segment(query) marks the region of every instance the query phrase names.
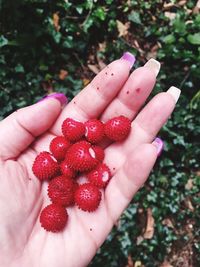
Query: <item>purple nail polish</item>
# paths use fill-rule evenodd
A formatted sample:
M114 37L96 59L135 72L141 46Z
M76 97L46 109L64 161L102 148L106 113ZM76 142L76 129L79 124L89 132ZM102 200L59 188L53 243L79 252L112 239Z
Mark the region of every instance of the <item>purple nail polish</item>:
M156 146L157 150L157 156L160 156L164 147L164 142L161 140L163 139L161 139L157 137L156 137L152 144Z
M64 105L67 104L68 100L66 96L62 93L52 93L54 94L46 95L39 100L38 102L40 102L50 98L52 98L57 99L60 103L62 107Z
M128 61L130 65L130 67L131 69L134 64L136 60L135 56L129 52L125 52L121 58L122 59Z

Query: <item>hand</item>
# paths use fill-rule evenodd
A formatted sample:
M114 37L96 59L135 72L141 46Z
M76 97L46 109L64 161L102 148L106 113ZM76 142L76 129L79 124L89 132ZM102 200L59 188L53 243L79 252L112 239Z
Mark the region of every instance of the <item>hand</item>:
M157 134L172 112L181 91L173 87L165 93L160 93L140 110L153 88L159 68L158 62L150 61L145 66L135 70L129 77L129 73L132 57L126 54L123 58L113 62L100 72L88 86L83 90L62 110L58 94L53 95L34 105L20 109L12 114L0 123L0 174L1 178L0 195L0 217L1 221L0 228L0 266L13 267L43 267L86 266L91 260L111 230L113 226L138 190L145 182L157 158L160 148L159 142L153 141ZM69 219L65 231L56 234L47 232L40 226L39 217L42 208L50 202L47 195L47 182L42 183L33 175L31 168L35 157L40 151L47 150L50 142L53 137L61 134L61 125L64 118L71 117L83 121L97 117L105 121L112 117L123 114L133 120L131 133L124 142L111 144L105 148L105 161L111 169L113 176L105 191L99 208L93 213L83 212L76 207L68 208Z

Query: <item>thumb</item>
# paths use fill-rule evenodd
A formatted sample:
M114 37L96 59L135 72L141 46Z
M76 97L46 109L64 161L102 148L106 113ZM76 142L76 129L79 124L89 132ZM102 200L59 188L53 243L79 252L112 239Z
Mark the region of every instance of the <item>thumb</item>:
M5 160L12 158L15 158L29 146L33 142L35 138L43 133L49 129L55 121L62 109L62 105L67 103L67 99L64 94L60 93L55 93L43 98L42 100L35 104L18 110L13 113L2 121L0 123L0 145L1 143L0 152L0 159Z

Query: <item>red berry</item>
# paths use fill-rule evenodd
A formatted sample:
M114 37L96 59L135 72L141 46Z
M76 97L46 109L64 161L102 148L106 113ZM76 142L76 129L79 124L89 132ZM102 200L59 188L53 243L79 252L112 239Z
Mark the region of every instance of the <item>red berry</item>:
M50 153L45 151L43 152L42 152L38 155L36 157L32 167L32 170L34 174L38 179L42 180L46 180L54 177L58 175L59 171L59 166L57 162L58 161L55 161Z
M100 121L96 119L92 119L86 122L85 123L85 127L86 129L85 136L88 141L92 143L97 143L101 141L103 139L104 135L104 124Z
M69 141L68 141L62 136L58 136L56 137L51 141L50 146L50 150L53 155L58 161L62 161L65 158L66 152L70 145L71 145Z
M92 170L98 163L95 153L91 146L91 144L86 141L81 141L79 142L74 144L68 149L65 160L69 166L71 168L76 171L82 171L80 172Z
M74 142L79 140L84 136L85 132L85 127L83 123L70 118L68 118L63 122L62 127L62 132L65 138L70 141Z
M64 229L68 219L68 215L66 209L63 207L59 205L55 204L50 204L43 209L40 215L40 222L42 227L46 230L52 232L58 232Z
M102 162L104 158L105 154L103 148L99 146L95 145L93 145L92 148L94 150L96 157L98 160L98 161Z
M60 169L62 174L63 175L67 178L71 178L69 179L75 178L76 174L75 171L70 168L67 163L65 159L60 165Z
M90 183L100 188L105 188L107 185L111 177L111 173L109 168L106 164L102 163L103 164L100 164L93 170L87 174L87 177Z
M59 176L50 181L50 182L48 186L48 195L52 202L58 204L65 206L69 206L73 204L74 204L74 192L76 188L74 181L63 176Z
M91 212L96 210L98 207L100 203L101 199L101 193L99 189L95 186L91 184L87 183L79 186L75 193L75 202L77 206L81 209L85 211Z
M131 122L127 117L123 116L119 116L111 119L105 123L105 128L104 128L106 136L112 140L115 141L121 141L125 139L128 135L130 131L131 127Z

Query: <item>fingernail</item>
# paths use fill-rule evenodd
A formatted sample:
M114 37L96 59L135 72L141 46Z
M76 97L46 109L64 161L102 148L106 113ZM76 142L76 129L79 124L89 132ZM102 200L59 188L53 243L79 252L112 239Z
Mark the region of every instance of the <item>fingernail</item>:
M136 60L135 56L129 52L125 52L121 58L122 59L128 61L130 65L130 70L134 64Z
M175 102L176 104L180 96L181 92L181 90L176 87L172 86L167 90L167 94L168 93L174 98Z
M67 104L68 100L66 96L62 93L53 93L48 95L47 95L43 97L38 102L44 101L44 100L52 98L56 99L60 102L61 106L63 106Z
M155 72L156 76L157 76L160 70L160 62L152 58L149 60L148 60L144 66L145 67L149 68L150 69Z
M157 149L157 156L160 156L164 147L164 142L161 140L163 139L161 139L157 137L156 137L154 141L152 143Z

